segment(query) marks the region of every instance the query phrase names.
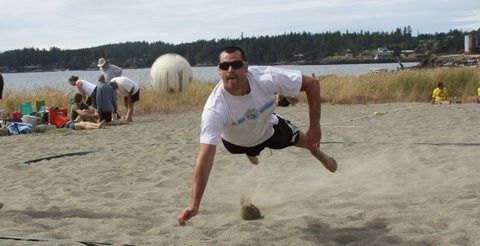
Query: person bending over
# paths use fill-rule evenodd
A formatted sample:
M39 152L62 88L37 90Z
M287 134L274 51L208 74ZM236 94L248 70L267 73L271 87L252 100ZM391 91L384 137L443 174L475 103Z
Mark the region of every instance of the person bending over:
M133 117L133 104L138 101L139 101L140 97L140 88L138 84L132 80L126 77L116 77L111 80L110 84L114 89L119 91L119 94L123 96L124 98L124 104L127 110L126 117L127 122L132 122L133 120L132 115Z
M96 108L96 102L95 98L96 98L97 85L94 84L86 80L82 80L77 76L71 76L68 81L73 86L77 88L79 93L85 97L89 97L87 99L86 105Z

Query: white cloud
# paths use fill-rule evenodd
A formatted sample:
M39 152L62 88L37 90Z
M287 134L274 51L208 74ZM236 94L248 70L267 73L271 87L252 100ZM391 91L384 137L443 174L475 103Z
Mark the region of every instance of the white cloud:
M456 22L461 23L456 26L456 28L461 29L467 31L478 30L480 27L480 10L471 10L469 11L462 11L456 14L456 17L452 18L452 22Z
M48 48L52 46L63 48L75 48L90 47L103 44L130 41L161 41L173 43L190 42L201 39L228 38L238 38L243 31L245 36L275 35L291 32L307 31L312 32L339 31L391 31L396 28L410 25L413 29L422 32L445 32L451 29L475 27L479 22L479 11L472 11L480 9L480 0L460 0L452 2L448 0L426 0L422 1L406 0L306 0L302 1L292 0L247 0L232 2L213 0L164 0L160 1L140 0L118 0L114 2L91 0L72 1L56 0L0 0L0 50L28 47Z

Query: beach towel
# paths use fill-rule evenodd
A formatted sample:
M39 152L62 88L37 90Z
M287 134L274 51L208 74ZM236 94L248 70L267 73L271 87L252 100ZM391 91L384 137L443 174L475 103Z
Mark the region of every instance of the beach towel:
M15 135L20 134L30 134L32 131L33 126L32 125L27 123L14 122L10 124L7 127L9 134Z

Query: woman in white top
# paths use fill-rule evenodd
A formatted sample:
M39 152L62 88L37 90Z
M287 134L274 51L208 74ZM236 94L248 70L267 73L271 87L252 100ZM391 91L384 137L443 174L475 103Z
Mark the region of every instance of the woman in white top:
M96 100L92 100L92 98L96 98L96 92L97 86L94 84L86 80L80 80L78 76L71 76L68 81L73 86L77 87L79 93L85 97L88 97L86 103L88 105L94 107L92 108L96 108Z

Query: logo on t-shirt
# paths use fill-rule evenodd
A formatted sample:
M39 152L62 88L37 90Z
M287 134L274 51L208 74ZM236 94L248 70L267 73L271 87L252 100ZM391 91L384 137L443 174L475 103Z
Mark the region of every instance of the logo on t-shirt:
M233 122L232 125L239 125L246 121L247 119L249 120L253 120L257 118L258 116L258 110L254 108L250 108L252 109L248 109L245 113L244 116L243 116L239 119Z
M248 109L243 116L239 119L233 122L232 125L239 125L247 120L253 120L257 119L260 114L265 112L270 108L274 106L274 104L275 100L273 99L264 104L260 109L252 108Z
M253 120L257 118L258 116L258 110L254 108L252 108L248 110L247 111L245 114L245 118L249 120Z

